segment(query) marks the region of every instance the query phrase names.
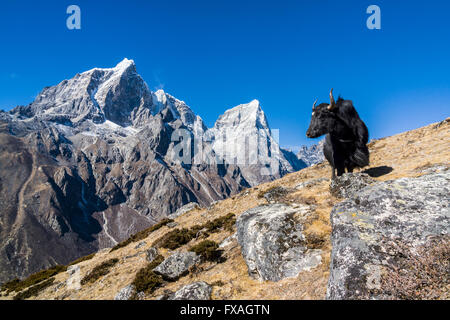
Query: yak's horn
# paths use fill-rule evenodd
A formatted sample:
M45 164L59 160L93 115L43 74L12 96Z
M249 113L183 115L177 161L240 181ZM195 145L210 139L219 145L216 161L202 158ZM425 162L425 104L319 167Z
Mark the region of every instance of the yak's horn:
M328 107L328 110L333 110L336 106L335 101L333 95L333 87L330 91L330 103Z
M313 104L312 110L314 111L316 103L317 103L317 99L316 99Z

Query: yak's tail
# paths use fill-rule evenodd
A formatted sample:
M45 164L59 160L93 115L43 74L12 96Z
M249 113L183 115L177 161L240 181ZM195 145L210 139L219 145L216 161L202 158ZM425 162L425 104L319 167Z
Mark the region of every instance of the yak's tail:
M359 167L364 167L369 165L369 151L366 145L362 145L364 146L358 146L353 154L351 155L350 160L354 163Z

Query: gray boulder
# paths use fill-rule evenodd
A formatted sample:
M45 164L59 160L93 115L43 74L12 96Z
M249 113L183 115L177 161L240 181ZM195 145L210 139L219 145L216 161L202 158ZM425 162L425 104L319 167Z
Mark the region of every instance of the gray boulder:
M237 239L248 268L249 275L255 279L277 281L289 277L296 277L299 272L313 268L317 266L321 263L321 250L317 249L308 249L303 232L302 220L307 218L311 211L311 207L306 205L302 205L296 208L283 204L272 204L270 205L264 205L248 210L238 217L236 224L237 228ZM295 213L298 216L294 219Z
M156 273L161 275L165 279L170 281L174 281L181 277L189 272L189 268L200 262L200 257L193 252L176 252L167 258L159 265L153 270Z
M367 186L377 182L366 173L346 173L341 176L338 176L331 180L330 189L330 193L336 197L341 198L349 198L353 196L357 192Z
M210 285L203 281L199 281L182 287L167 299L170 300L210 300L211 296L212 289Z
M130 300L133 295L134 295L136 290L134 286L135 285L129 285L121 289L117 294L114 299L115 300Z
M422 265L424 270L431 266L422 261L418 254L432 238L445 239L448 247L448 237L450 230L450 171L429 174L416 178L404 178L378 183L363 189L355 194L352 199L348 199L336 205L331 212L332 236L332 250L329 280L327 290L327 299L374 299L401 298L394 293L402 291L402 286L414 287L414 282L423 281L417 276L407 276L409 264L413 269ZM412 258L405 259L405 255Z

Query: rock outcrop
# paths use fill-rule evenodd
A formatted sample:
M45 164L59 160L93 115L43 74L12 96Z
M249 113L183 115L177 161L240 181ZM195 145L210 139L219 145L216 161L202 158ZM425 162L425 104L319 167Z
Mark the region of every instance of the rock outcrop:
M236 222L238 244L241 246L241 251L247 265L249 275L255 279L277 281L290 277L295 277L302 271L317 267L321 262L321 249L309 249L304 235L302 222L306 219L311 212L311 207L304 205L297 208L282 204L272 204L270 205L264 205L248 210L239 216Z
M188 273L189 268L200 262L200 257L193 252L175 252L154 269L154 272L160 275L165 279L171 281L175 281L180 277Z
M184 286L175 292L173 295L169 296L167 300L210 300L211 296L212 289L210 285L202 281L198 281L200 282L195 282L191 284Z
M330 185L330 193L338 198L350 198L354 196L357 192L367 186L376 182L376 180L372 179L368 174L364 173L345 173L341 176L336 176L335 179L332 179Z
M114 298L114 300L130 300L134 295L136 290L134 286L134 285L131 284L121 289Z
M327 294L327 299L397 299L428 298L433 296L421 296L416 293L426 287L432 292L441 289L438 282L444 280L444 288L448 283L448 266L450 223L450 170L432 173L416 178L405 178L372 184L355 193L352 198L343 201L335 206L331 213L332 235L331 239L333 245ZM440 254L439 247L445 248Z

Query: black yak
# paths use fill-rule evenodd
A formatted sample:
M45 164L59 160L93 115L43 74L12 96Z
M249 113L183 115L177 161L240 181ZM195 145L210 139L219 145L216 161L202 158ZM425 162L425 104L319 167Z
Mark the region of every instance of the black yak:
M369 163L369 152L367 145L369 134L366 126L359 116L351 101L342 99L340 96L336 102L333 97L333 88L330 91L330 104L322 103L316 107L317 100L314 102L311 122L306 134L308 138L315 138L326 134L325 142L323 149L324 155L332 167L332 179L335 179L335 169L337 172L337 176L343 175L346 167L348 172L352 172L354 168L367 166Z

